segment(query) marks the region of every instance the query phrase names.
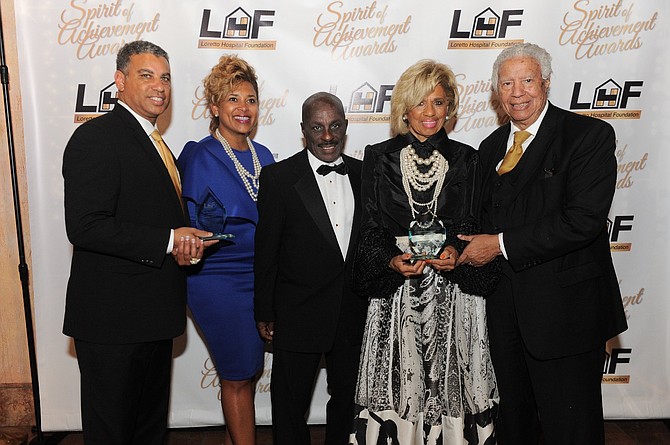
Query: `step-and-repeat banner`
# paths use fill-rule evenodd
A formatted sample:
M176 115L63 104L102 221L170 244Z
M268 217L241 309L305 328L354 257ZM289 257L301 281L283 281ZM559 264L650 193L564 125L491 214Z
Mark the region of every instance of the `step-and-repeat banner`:
M349 123L347 153L361 159L365 145L389 138L390 100L396 80L408 66L425 57L447 63L458 76L461 107L450 137L475 146L498 126L490 80L491 66L500 50L517 42L536 42L552 54L554 71L549 98L558 106L609 121L617 130L618 183L609 218L611 245L630 328L608 344L608 357L603 372L604 411L608 418L670 418L670 297L667 225L669 217L670 177L664 168L670 165L669 23L670 3L666 0L560 0L552 2L529 0L490 0L401 2L392 0L277 1L269 0L196 0L185 2L158 0L25 0L15 1L28 175L38 359L43 426L46 431L80 429L78 375L72 341L60 333L71 251L64 229L61 159L67 140L79 124L113 109L116 95L113 79L116 52L125 42L140 39L156 42L169 53L173 79L172 107L159 121L169 145L177 155L186 142L207 135L208 121L201 81L223 53L236 53L251 63L258 71L261 109L256 140L269 147L279 161L301 149L300 112L302 101L317 90L335 93L345 105ZM170 424L175 427L222 424L218 381L200 334L190 321L186 334L176 341ZM272 355L266 354L266 367L257 387L257 423L271 424L269 393ZM309 422L324 422L327 394L323 373L317 382Z

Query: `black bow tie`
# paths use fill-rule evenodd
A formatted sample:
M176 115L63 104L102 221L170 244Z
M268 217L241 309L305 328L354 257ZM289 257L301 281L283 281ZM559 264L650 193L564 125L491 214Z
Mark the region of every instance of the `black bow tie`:
M345 175L348 173L348 169L347 165L342 161L340 164L333 166L325 164L322 165L317 168L317 173L324 176L334 171L341 175Z

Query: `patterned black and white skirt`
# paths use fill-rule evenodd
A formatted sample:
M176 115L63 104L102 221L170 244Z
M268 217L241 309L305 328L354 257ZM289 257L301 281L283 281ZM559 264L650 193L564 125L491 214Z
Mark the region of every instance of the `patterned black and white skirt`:
M428 266L420 278L407 279L391 298L371 299L369 307L361 357L356 396L356 417L349 444L356 445L394 444L399 445L450 445L495 444L494 423L499 398L489 352L484 298L462 293L458 286L447 280Z

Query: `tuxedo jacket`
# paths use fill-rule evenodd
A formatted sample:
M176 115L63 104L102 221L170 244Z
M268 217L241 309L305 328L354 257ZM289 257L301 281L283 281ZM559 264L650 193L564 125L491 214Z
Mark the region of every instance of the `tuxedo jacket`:
M555 358L587 351L603 345L605 341L627 329L620 292L611 257L607 232L607 217L614 194L616 178L615 133L607 122L565 111L550 104L537 133L514 170L502 176L497 176L496 167L505 155L510 127L509 123L496 130L481 143L479 150L483 176L483 199L482 228L485 233L502 233L508 260L503 261L504 274L509 280L520 331L526 347L537 359ZM495 314L489 313L490 322L495 323Z
M67 290L64 326L63 333L79 340L107 344L121 344L169 339L181 334L185 326L185 275L171 256L166 254L171 228L186 226L188 222L168 172L157 150L135 117L121 105L117 105L111 112L83 124L74 132L65 149L63 163L63 174L65 182L65 221L68 238L73 245L71 270Z
M273 343L276 347L297 352L315 353L328 351L332 346L338 325L342 321L343 333L352 344L360 343L366 314L366 300L353 293L349 282L351 262L358 238L360 221L360 189L361 161L342 155L349 169L348 175L355 200L355 208L351 234L346 260L343 258L322 197L308 159L307 150L305 149L289 158L263 168L261 172L258 200L259 219L255 237L255 317L257 321L275 321Z

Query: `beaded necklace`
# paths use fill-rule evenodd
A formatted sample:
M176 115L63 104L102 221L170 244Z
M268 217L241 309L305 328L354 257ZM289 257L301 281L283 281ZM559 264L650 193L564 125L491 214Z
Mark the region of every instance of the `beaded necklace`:
M254 172L250 173L240 162L234 152L228 141L221 134L218 127L215 132L215 137L221 144L225 152L232 161L239 176L253 202L257 201L258 190L259 186L259 178L262 166L251 140L247 136L246 140L251 153Z
M424 159L418 156L414 148L410 144L401 150L400 159L400 164L403 187L407 196L412 215L413 220L416 220L416 216L419 212L415 207L424 207L435 217L437 210L437 200L449 168L448 161L436 150L433 151L430 157ZM415 200L412 193L412 189L420 192L427 191L430 187L434 187L432 199L426 202L420 202ZM419 169L419 165L431 166L424 174Z

